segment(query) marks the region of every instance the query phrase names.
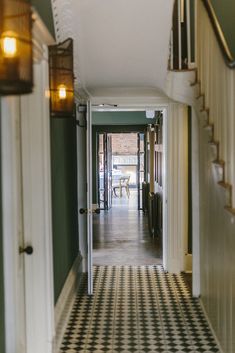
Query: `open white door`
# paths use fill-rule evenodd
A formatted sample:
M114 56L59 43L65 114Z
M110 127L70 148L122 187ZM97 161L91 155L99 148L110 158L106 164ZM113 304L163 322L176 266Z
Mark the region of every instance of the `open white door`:
M17 97L7 97L1 98L1 137L3 228L4 273L6 353L53 353L54 320L53 272L51 209L50 139L49 97L44 93L48 91L48 73L47 46L35 41L38 45L37 49L41 56L34 59L34 72L35 84L33 94Z
M92 193L92 108L90 100L88 101L87 106L87 246L88 254L87 259L88 265L87 263L88 273L88 295L93 295L93 271L92 267L93 263L92 259L93 241L93 226Z
M17 352L22 353L26 352L26 326L25 289L25 275L24 266L25 259L24 252L20 253L19 249L24 246L23 214L22 207L22 167L21 152L20 115L20 99L17 97L2 98L1 110L2 112L1 124L2 178L2 196L3 218L3 224L4 268L5 306L6 352Z

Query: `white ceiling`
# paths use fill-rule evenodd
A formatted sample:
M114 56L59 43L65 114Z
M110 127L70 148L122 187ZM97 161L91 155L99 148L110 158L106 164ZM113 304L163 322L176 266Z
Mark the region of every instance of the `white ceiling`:
M107 96L112 92L112 96L119 95L129 96L137 94L147 96L149 91L150 95L162 96L164 91L168 60L170 31L172 22L172 12L174 0L54 0L54 15L56 20L57 40L61 41L68 36L73 36L75 43L75 74L78 79L78 84L94 97Z

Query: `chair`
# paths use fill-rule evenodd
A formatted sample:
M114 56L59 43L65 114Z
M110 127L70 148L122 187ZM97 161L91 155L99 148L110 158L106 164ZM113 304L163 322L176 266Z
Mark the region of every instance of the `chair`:
M129 185L130 180L130 176L125 176L127 177L121 177L120 176L118 185L114 185L113 188L113 194L117 197L118 197L117 190L118 188L119 190L119 195L120 199L122 196L122 192L123 188L125 189L127 197L129 198L130 194Z

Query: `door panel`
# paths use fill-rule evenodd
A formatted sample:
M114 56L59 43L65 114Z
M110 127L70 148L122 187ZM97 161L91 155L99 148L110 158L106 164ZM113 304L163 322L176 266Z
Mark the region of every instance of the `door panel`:
M25 292L24 255L19 253L19 247L23 246L23 225L22 202L22 168L21 157L20 98L9 97L2 99L1 139L2 147L2 183L3 229L4 239L3 244L5 260L4 261L5 313L6 349L9 352L14 352L25 353L26 349L26 322L25 318L26 314L24 298ZM10 263L7 259L11 259Z

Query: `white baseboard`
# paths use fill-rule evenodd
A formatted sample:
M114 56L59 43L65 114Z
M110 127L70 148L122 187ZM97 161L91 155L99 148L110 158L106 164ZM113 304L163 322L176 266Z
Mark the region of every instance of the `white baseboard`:
M55 353L59 352L59 350L63 337L69 318L76 296L78 287L80 283L82 274L82 256L78 255L70 271L63 288L55 306L55 326L56 332L54 346L54 351ZM79 275L80 272L80 277Z
M211 324L209 317L203 303L202 299L200 297L200 303L204 314L206 318L208 323L213 335L216 342L220 351L220 353L224 353L224 351L223 351L219 341L215 332L212 325Z
M185 257L184 271L187 273L191 273L192 271L192 254L186 254Z

